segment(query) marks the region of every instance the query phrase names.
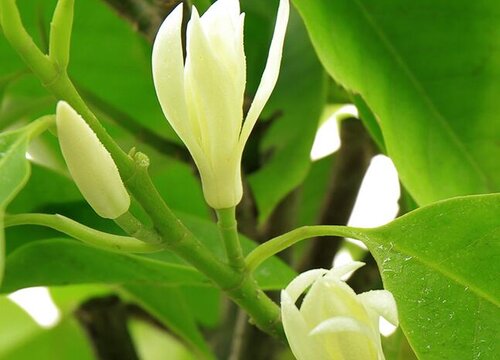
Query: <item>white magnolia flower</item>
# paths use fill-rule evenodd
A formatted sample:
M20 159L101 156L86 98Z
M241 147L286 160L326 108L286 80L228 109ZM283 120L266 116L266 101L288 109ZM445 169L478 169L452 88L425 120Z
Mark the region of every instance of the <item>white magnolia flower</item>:
M71 175L83 196L100 217L114 219L125 213L130 205L130 197L126 190L112 157L99 140L94 132L76 111L67 103L60 100L57 105L56 118L59 144Z
M357 295L340 277L363 266L360 261L331 270L317 269L304 272L294 279L281 294L281 310L284 329L291 348L296 358L300 360L384 360L379 331L379 317L382 316L394 325L398 325L398 318L396 304L392 295L389 291L383 290L370 291ZM299 309L295 303L308 287L310 287Z
M164 113L171 125L188 148L194 159L201 175L205 198L210 206L216 209L234 207L242 198L241 161L243 149L251 131L271 93L277 81L289 12L289 0L280 0L276 24L267 62L261 81L253 102L246 117L243 122L243 105L246 80L246 65L243 42L244 14L240 14L239 0L217 0L200 18L195 6L187 27L186 46L186 59L184 63L181 37L182 3L168 16L161 26L154 43L152 56L153 78L158 98Z

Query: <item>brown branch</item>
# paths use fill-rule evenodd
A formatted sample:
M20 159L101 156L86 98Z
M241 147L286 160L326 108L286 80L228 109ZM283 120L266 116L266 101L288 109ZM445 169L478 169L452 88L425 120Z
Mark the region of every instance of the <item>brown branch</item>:
M338 152L332 171L331 181L320 214L319 224L346 225L352 211L362 181L371 159L376 154L376 149L369 135L364 128L360 120L353 118L342 120L340 133L341 141L341 147ZM313 268L330 268L334 256L338 250L341 243L341 238L335 237L324 237L320 239L314 239L310 248L309 253L304 259L299 270L303 271Z

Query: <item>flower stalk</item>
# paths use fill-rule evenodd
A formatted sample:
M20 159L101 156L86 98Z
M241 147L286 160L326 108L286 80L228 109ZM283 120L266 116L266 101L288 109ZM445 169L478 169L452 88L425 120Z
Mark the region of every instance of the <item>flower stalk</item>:
M235 207L225 209L220 209L216 210L218 220L217 224L226 250L226 255L230 266L240 273L245 269L245 263L240 243L237 227L237 223L235 215Z

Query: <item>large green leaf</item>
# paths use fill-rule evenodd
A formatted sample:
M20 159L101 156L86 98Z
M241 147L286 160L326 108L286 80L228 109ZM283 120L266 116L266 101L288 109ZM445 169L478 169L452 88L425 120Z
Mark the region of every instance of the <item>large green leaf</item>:
M453 196L500 191L500 122L498 116L500 109L500 51L500 2L493 0L470 1L466 0L448 1L422 0L418 1L366 0L293 0L303 17L315 47L324 65L334 78L352 91L360 94L379 119L388 153L394 161L404 184L418 203L424 204Z
M5 279L0 291L4 293L31 286L51 286L73 284L98 283L118 284L129 283L173 285L199 285L208 284L203 276L192 268L184 265L155 260L140 256L119 254L106 251L84 245L76 241L61 238L36 241L23 246L12 252L7 258Z
M363 239L378 262L386 288L393 292L399 308L401 324L413 348L420 359L498 359L498 335L500 331L500 284L498 280L500 269L500 194L490 194L455 198L418 209L380 228L359 230Z

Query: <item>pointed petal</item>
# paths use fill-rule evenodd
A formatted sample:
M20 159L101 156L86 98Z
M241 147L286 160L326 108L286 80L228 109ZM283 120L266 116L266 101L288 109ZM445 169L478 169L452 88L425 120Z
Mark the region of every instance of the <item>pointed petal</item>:
M278 78L281 62L284 40L289 14L289 0L280 0L275 28L265 69L262 76L259 86L242 128L239 146L243 148L261 112L269 98L274 88Z
M186 102L184 96L184 69L181 36L182 15L183 11L182 4L179 4L169 15L164 21L159 30L153 45L152 60L152 67L154 84L159 101L163 111L170 124L185 143L189 147L192 142L192 135L188 128L188 114Z
M339 280L342 276L351 272L355 271L365 265L365 263L357 261L352 262L339 267L333 268L332 268L326 276L326 278L331 278Z
M371 324L369 316L364 306L358 299L354 291L343 281L324 278L319 279L313 284L304 298L301 307L301 311L307 319L315 324L318 324L328 318L340 316L347 316L355 318L359 321Z
M202 23L205 27L222 25L221 21L223 22L228 20L232 22L231 26L232 25L236 26L235 19L236 21L240 14L240 5L238 0L218 0L211 5L201 18Z
M199 16L194 7L192 16L188 25L187 40L187 55L185 69L186 96L189 106L191 126L196 134L199 144L210 158L213 164L218 164L232 160L235 152L242 116L243 89L238 89L230 70L226 69L218 59L201 24Z
M293 280L289 284L284 291L289 295L293 302L297 301L301 294L313 283L329 271L325 269L313 269L300 274Z
M297 360L308 360L312 359L319 360L329 360L327 354L324 350L322 345L318 340L308 336L311 326L307 324L301 313L295 305L293 300L284 289L281 293L281 310L283 326L291 349Z
M372 291L366 292L358 295L358 299L368 308L374 310L378 315L383 317L392 324L396 326L399 324L397 306L394 298L391 292L384 290L374 290Z

